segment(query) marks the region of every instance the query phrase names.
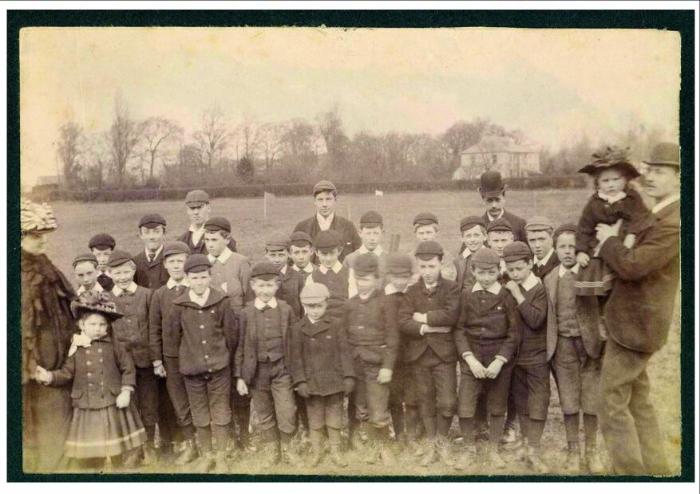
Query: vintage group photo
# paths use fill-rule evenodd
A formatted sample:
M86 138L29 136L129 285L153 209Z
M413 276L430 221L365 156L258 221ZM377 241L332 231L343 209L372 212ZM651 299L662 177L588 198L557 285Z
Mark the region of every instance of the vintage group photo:
M682 167L694 161L680 145L681 38L678 32L649 29L589 29L246 27L33 27L20 30L19 48L21 327L13 329L21 357L22 442L14 445L24 473L378 476L650 476L660 479L681 474L680 216Z

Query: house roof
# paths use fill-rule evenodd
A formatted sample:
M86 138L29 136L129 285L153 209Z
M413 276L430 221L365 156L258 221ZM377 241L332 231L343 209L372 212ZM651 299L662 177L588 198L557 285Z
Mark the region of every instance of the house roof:
M52 175L48 176L40 176L37 178L36 185L57 185L60 183L59 176L57 175Z

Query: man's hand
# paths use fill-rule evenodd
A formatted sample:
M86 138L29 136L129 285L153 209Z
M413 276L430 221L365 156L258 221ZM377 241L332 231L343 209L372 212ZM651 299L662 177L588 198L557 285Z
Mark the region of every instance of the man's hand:
M353 391L355 386L355 382L353 378L349 377L347 377L343 379L344 394L347 396L350 395Z
M245 382L242 378L237 378L236 387L237 392L242 396L244 396L248 395L248 388Z
M636 239L636 235L632 234L627 234L624 239L623 244L627 249L632 249L634 246Z
M153 362L154 374L159 377L164 378L165 378L167 374L162 362L162 361L158 360Z
M392 369L385 368L381 368L379 371L378 375L377 380L380 384L386 384L390 383L392 379L393 373Z
M52 381L52 374L41 366L37 366L34 373L32 377L38 382L42 384L47 385Z
M504 363L501 359L494 359L490 365L485 369L486 377L491 379L495 379L498 375L503 367Z
M308 385L306 382L302 382L296 387L296 391L298 395L305 399L309 397L310 395Z
M123 409L128 407L130 403L131 391L127 389L123 389L116 399L116 404L117 408Z
M579 252L576 256L576 260L579 265L583 268L587 267L588 263L589 263L590 259L589 255L584 252Z
M477 379L482 379L486 377L486 370L480 362L472 355L464 356L464 359L472 373Z
M602 223L596 224L596 238L600 244L607 240L608 238L618 236L622 221L623 220L619 220L613 225L609 225Z
M423 324L427 324L427 314L425 313L420 313L414 312L412 318L415 321Z

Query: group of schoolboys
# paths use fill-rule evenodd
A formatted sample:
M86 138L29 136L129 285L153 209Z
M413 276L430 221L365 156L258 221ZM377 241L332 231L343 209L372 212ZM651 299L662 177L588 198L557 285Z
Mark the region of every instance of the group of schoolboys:
M393 465L397 449L406 448L426 467L437 462L462 470L479 469L480 458L496 469L506 466L499 449L515 444L514 423L520 423L522 457L536 474L549 471L539 451L550 399L550 369L557 384L568 444L567 469L576 473L582 468L579 447L579 415L582 410L585 435L585 467L594 474L602 470L596 447L598 385L602 336L596 320L578 307L573 284L576 271L576 226L568 223L555 229L549 220L538 216L527 222L505 210L505 187L498 172L485 172L479 189L487 209L483 216L469 216L460 221L462 247L450 260L437 240L439 219L431 213L419 213L412 222L418 245L410 255L385 251L381 244L384 226L381 214L371 210L360 217L359 233L351 222L335 214L336 188L325 180L314 187L317 215L298 224L291 236L273 234L265 243L265 261L253 265L237 251L228 219L210 216L209 196L203 191L190 191L185 201L192 226L176 241L166 242L166 220L158 214L144 215L137 227L145 248L135 256L118 249L110 234L95 235L89 242L90 252L76 257L72 267L82 290L109 291L124 317L113 324L114 335L131 353L137 368L135 399L149 438L141 456L132 461L147 464L170 457L178 466L196 461L203 471L225 472L240 450L259 454L264 464L318 465L327 457L336 467L347 467L346 448L366 448L366 462ZM447 438L456 413L463 444L458 448ZM252 404L260 442L249 437ZM485 453L477 455L477 439L486 436ZM302 436L310 441L310 452L300 457L305 441L294 440ZM160 448L155 447L157 426Z

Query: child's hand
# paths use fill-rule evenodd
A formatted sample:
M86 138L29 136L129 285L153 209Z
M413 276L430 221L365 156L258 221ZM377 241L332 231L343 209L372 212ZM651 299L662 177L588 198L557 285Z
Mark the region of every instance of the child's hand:
M132 392L127 389L123 389L116 399L116 406L121 409L126 408L129 406L130 402L131 393Z
M33 378L38 382L42 384L47 385L52 381L52 374L41 366L37 366L34 373Z
M495 379L499 374L504 364L503 360L498 359L494 359L490 365L485 369L486 377L491 379Z
M302 382L297 386L296 390L297 394L303 398L308 398L310 395L308 386L306 382Z
M249 395L248 394L248 388L245 382L242 378L238 378L236 384L236 389L239 394L243 396Z
M385 368L381 368L379 371L378 375L377 380L380 384L387 384L391 382L393 373L392 369Z
M515 281L511 280L510 280L506 283L505 288L515 297L521 293L518 285Z
M155 361L153 364L154 370L154 374L159 377L164 378L165 378L167 374L162 362L163 361Z
M636 235L630 233L626 235L623 244L627 249L632 249L634 246L636 239Z
M588 263L589 265L590 257L584 252L579 252L576 256L577 263L583 268L587 267Z
M347 377L343 379L344 393L346 396L351 395L353 391L355 386L355 382L353 378Z
M486 377L486 370L483 366L473 355L469 355L464 358L469 368L474 376L478 379L482 379Z

